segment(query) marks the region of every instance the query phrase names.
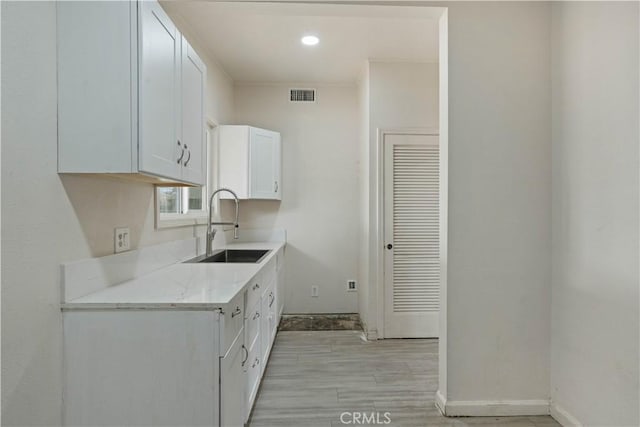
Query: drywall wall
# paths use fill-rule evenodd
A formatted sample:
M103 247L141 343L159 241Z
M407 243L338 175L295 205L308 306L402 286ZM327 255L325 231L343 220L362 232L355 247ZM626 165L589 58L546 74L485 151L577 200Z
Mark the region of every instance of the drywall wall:
M370 87L369 128L370 138L377 138L377 129L390 129L424 127L438 128L438 63L391 62L369 61L369 83Z
M153 189L152 185L105 179L57 175L56 80L56 6L54 2L2 2L1 24L2 38L2 192L2 417L3 425L55 426L61 423L61 396L62 339L59 282L59 265L63 262L113 253L113 229L117 226L130 226L132 248L194 236L196 231L191 227L158 231L154 229ZM216 119L228 120L232 115L232 84L211 60L206 60L209 71L208 114ZM226 89L212 92L214 87ZM219 97L212 103L211 96Z
M368 151L363 153L368 164L368 181L366 187L368 193L366 209L367 209L368 241L367 262L368 306L362 312L366 327L367 336L372 339L379 335L380 326L377 314L383 309L378 300L380 282L376 281L380 275L378 269L384 262L378 259L378 243L382 242L383 236L378 236L378 189L377 185L379 169L378 146L378 132L384 130L417 129L438 129L438 63L418 63L370 61L368 65L368 111L366 135L368 142Z
M450 409L463 402L476 414L511 410L528 413L544 410L549 393L551 202L550 87L550 4L535 2L452 2L448 5L449 83L449 214L446 364L447 398ZM487 402L502 404L492 407Z
M358 96L356 86L310 85L317 89L317 102L308 104L290 103L287 91L296 84L268 85L241 85L235 87L235 122L280 131L282 140L282 163L283 197L281 202L269 201L241 201L240 206L240 232L245 228L282 228L287 229L285 313L328 313L357 312L357 293L347 292L346 280L357 278L358 268L359 207L358 158ZM311 285L319 285L319 297L311 297Z
M553 100L552 105L553 175L553 251L551 349L551 388L552 414L565 424L639 426L639 287L639 162L639 8L637 2L560 2L553 5L552 26L552 52Z

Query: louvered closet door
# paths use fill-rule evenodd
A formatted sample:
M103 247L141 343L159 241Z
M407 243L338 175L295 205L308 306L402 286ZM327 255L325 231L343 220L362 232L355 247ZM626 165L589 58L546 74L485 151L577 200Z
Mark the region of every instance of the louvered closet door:
M438 137L431 135L410 135L386 134L384 142L384 225L385 233L384 338L438 337L439 290L440 286L439 243L439 152Z

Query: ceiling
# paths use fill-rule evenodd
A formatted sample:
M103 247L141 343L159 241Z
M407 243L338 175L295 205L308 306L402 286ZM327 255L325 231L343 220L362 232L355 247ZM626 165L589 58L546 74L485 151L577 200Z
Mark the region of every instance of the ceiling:
M163 1L163 7L173 16L179 16L199 40L217 59L228 74L237 82L339 83L356 82L367 59L376 60L423 62L438 62L438 8L358 5L185 1ZM301 45L300 38L308 34L318 35L321 43L312 47Z

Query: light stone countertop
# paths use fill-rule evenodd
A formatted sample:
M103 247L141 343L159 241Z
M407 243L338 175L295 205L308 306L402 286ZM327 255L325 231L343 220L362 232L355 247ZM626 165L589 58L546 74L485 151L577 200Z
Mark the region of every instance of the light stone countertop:
M216 310L229 303L239 292L243 291L251 280L277 253L286 244L282 242L233 243L222 249L267 249L271 250L258 264L242 263L177 263L142 276L89 294L69 301L61 305L63 310L112 309L167 309Z

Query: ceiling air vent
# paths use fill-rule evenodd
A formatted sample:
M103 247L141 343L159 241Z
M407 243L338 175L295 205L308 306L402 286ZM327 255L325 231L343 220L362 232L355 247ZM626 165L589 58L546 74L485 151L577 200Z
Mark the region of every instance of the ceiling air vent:
M310 103L316 102L316 89L290 89L290 101L293 102L312 102Z

